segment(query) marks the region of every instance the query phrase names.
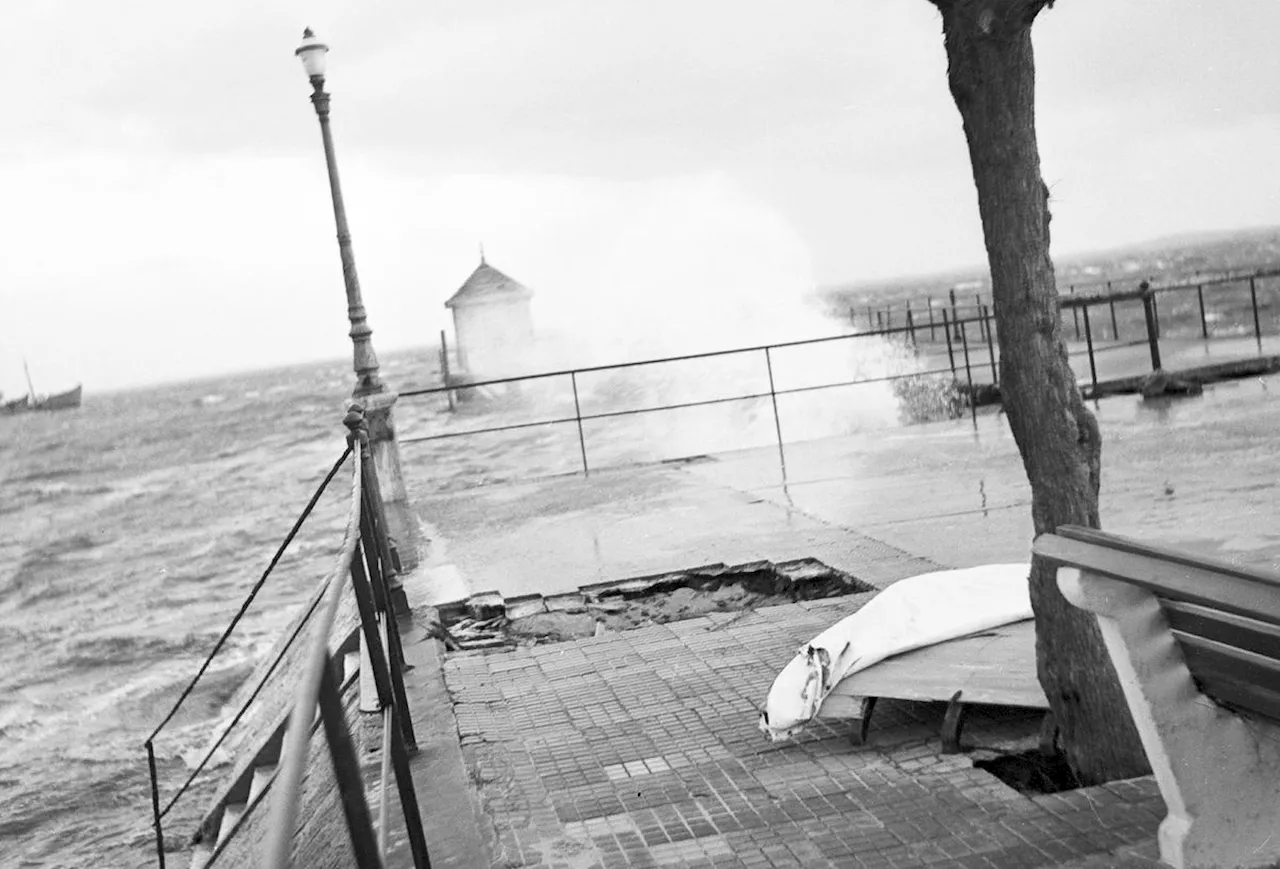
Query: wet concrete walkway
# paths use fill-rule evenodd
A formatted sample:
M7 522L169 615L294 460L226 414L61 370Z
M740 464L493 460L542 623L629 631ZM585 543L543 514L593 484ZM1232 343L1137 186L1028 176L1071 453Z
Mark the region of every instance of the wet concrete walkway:
M720 454L706 459L438 493L410 489L431 541L420 583L424 602L440 603L495 589L506 595L567 592L583 585L709 564L814 557L878 585L940 565L951 567L1028 559L1032 536L1029 487L1005 416L989 410L974 425L967 419L787 445L784 480L776 446ZM1106 529L1164 544L1189 547L1242 563L1280 569L1280 525L1274 522L1274 505L1280 502L1280 452L1273 448L1275 430L1280 430L1280 380L1263 378L1217 384L1199 398L1145 401L1135 396L1112 397L1093 404L1104 436L1101 516Z
M967 867L1146 866L1164 806L1150 777L1057 795L1027 798L973 765L966 755L944 756L937 736L943 705L881 701L867 746L854 747L840 730L819 722L794 742L772 745L757 731L754 705L802 638L811 636L871 597L859 597L762 609L725 627L728 614L654 626L583 641L531 647L504 653L450 655L445 667L465 758L495 830L494 866L559 867L873 867L942 865ZM1037 722L1024 714L974 711L966 726L966 743L988 747L1033 741Z
M1163 806L1150 778L1039 798L1025 797L974 767L967 756L942 757L937 732L942 709L930 704L881 704L868 747L854 748L843 734L821 723L797 742L772 746L757 732L755 708L797 646L861 604L866 595L760 610L727 624L720 615L570 642L502 652L449 654L443 668L468 774L478 788L494 866L1063 866L1146 866ZM405 581L413 601L442 603L482 591L555 593L594 583L717 563L814 557L880 587L928 569L1027 558L1031 536L1029 494L1006 420L992 413L979 419L787 446L787 479L781 477L776 448L741 451L704 460L438 494L417 491L414 498L431 538L426 565ZM1280 566L1280 530L1273 521L1280 482L1280 454L1272 447L1280 408L1268 381L1215 385L1201 399L1150 403L1126 396L1097 405L1104 436L1103 522L1111 530L1264 566ZM974 715L966 729L971 744L993 746L1031 738L1036 724L1022 716Z

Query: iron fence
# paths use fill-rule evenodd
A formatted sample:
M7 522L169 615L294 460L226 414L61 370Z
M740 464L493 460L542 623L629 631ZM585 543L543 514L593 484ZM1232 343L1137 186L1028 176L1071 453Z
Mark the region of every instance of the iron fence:
M467 395L566 379L571 400L539 402L540 413L522 417L514 411L490 425L461 426L454 430L403 433L399 441L406 445L549 427L574 427L580 473L587 475L604 465L594 459L586 425L622 418L746 402L763 402L767 410L783 476L785 480L787 432L794 424L780 409L780 400L807 393L884 383L897 390L909 382L932 378L949 382L956 400L946 406L951 416L967 413L976 421L979 406L999 401L999 345L993 308L979 296L972 305L933 307L923 320L910 305L892 326L892 311L882 315L879 328L826 337L670 356L613 364L557 369L526 375L462 382L401 392L401 399L438 400L436 410L465 405ZM1099 370L1102 362L1111 368L1130 366L1130 375L1161 368L1159 345L1161 334L1183 329L1184 313L1173 304L1179 293L1195 293L1199 303L1198 337L1205 341L1226 336L1211 328L1211 302L1236 305L1247 314L1261 355L1264 307L1269 328L1274 323L1275 307L1260 303L1258 282L1280 276L1279 270L1243 275L1227 276L1188 285L1142 286L1117 291L1111 281L1060 297L1069 355L1086 398L1104 395L1109 379ZM676 400L666 391L656 400L639 400L597 408L584 407L583 378L689 362L709 366L715 360L752 358L761 379L721 394ZM779 355L802 348L886 340L902 349L906 362L897 370L884 370L869 376L840 377L796 384L779 382ZM1227 297L1235 283L1248 290L1247 302L1238 304ZM1134 355L1134 347L1150 347L1151 368ZM1164 298L1166 312L1162 322L1160 299Z
M166 867L165 821L270 685L279 690L271 678L292 653L306 657L305 677L291 713L247 751L254 759L222 793L199 826L192 866L211 866L259 801L253 796L258 768L271 771L259 794L274 796L275 807L267 866L290 867L300 783L317 712L328 743L351 846L360 869L380 868L386 840L388 768L393 768L416 869L429 866L424 831L408 764L409 753L417 749L402 678L403 660L398 628L389 600L389 584L396 571L395 555L387 536L379 486L359 405L353 405L347 416L348 445L323 480L241 606L176 702L144 742L149 770L157 861L160 869ZM193 693L337 474L350 461L352 468L348 522L336 568L324 579L249 693L184 780L166 800L162 800L154 745ZM336 608L348 574L359 614L359 632L363 635L383 720L383 767L378 792L380 835L374 832L359 764L344 717L339 694L344 660L358 640L354 634L341 640L335 653L330 653ZM310 631L308 647L295 653L299 638ZM233 818L232 793L241 800Z

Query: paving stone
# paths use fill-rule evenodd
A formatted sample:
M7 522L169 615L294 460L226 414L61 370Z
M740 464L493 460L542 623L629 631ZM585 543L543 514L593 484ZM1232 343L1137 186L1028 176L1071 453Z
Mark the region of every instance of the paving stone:
M852 747L846 729L822 721L789 743L770 744L756 731L755 712L779 668L795 653L796 638L814 635L850 606L844 602L770 607L715 631L711 618L657 625L584 641L449 658L444 669L456 711L464 757L496 828L495 864L598 867L932 866L1017 867L1052 865L1103 867L1089 859L1137 860L1117 850L1152 841L1165 809L1151 778L1029 799L975 768L966 756L942 756L937 734L944 705L882 701L873 725L871 746ZM970 717L965 733L1006 738L1036 722L994 715Z

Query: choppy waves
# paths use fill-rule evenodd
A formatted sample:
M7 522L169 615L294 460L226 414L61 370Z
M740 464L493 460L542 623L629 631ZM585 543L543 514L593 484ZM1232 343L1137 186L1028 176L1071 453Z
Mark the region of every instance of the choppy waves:
M105 396L90 394L79 411L0 419L0 768L6 810L0 813L0 838L25 866L154 865L146 759L141 743L181 694L344 444L342 420L350 384L346 364L327 363ZM172 795L230 713L226 707L297 605L323 576L345 520L346 500L336 495L322 503L198 688L155 742L162 796ZM165 823L176 845L189 834L217 776L199 780Z

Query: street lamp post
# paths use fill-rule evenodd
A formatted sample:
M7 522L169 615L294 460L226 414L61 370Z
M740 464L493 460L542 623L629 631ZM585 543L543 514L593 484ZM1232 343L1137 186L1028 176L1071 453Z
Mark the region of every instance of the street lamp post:
M402 473L392 414L397 395L386 387L379 375L379 364L371 340L372 333L362 298L340 184L330 123L330 95L324 90L327 47L308 27L295 54L300 58L313 89L311 100L319 120L327 168L346 295L356 381L352 396L363 405L373 459L379 475L389 533L401 544L398 548L403 566L410 570L417 562L417 525L410 510ZM398 609L408 608L397 577L392 583Z
M302 44L294 52L301 59L313 89L311 100L319 120L325 155L348 307L348 316L351 326L349 333L353 346L353 362L357 380L352 396L357 399L387 390L379 377L379 365L371 341L372 331L367 322L367 314L363 303L341 189L330 123L330 95L324 90L327 47L308 27L304 32Z

